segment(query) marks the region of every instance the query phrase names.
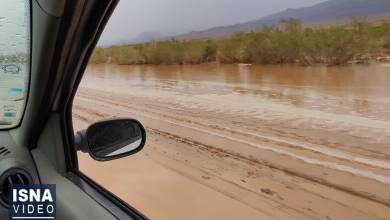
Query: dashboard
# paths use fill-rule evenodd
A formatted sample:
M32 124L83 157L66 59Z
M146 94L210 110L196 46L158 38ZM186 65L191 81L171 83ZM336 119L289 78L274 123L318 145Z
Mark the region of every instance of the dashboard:
M8 219L8 198L9 194L8 192L9 188L13 185L26 184L40 184L39 178L34 162L30 153L28 149L24 147L17 146L8 131L0 131L0 219Z

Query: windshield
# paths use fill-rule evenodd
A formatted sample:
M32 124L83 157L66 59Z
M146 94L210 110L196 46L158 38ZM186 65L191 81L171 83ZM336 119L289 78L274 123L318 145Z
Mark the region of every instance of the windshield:
M2 4L0 8L0 92L0 129L11 128L17 126L21 120L26 102L29 75L30 29L29 25L30 19L29 0L2 0Z

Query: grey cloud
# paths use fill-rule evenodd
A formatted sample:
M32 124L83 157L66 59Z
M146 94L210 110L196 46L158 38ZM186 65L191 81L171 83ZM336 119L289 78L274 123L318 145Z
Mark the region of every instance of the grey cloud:
M296 8L316 4L325 0L227 0L122 0L115 11L104 32L99 44L102 45L125 43L131 42L143 33L147 32L166 36L170 36L196 30L201 30L217 26L234 24L260 18L266 15L289 8Z

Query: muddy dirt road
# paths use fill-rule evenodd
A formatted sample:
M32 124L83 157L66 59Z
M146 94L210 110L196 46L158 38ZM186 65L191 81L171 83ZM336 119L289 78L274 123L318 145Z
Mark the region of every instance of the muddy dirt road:
M132 117L141 121L147 129L148 138L146 148L138 155L107 163L93 162L88 155L79 154L80 168L91 177L153 219L390 219L390 90L385 86L390 84L390 68L386 66L327 68L275 67L246 67L209 65L182 67L174 66L164 67L100 65L90 65L75 101L74 114L75 129L85 128L91 123L100 119L115 117ZM371 77L363 74L370 71Z

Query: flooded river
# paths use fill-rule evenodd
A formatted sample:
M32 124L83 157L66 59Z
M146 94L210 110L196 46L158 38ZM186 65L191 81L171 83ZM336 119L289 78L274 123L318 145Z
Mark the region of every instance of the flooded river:
M390 121L390 64L384 64L328 67L216 65L152 66L125 66L109 64L89 65L76 98L74 112L75 129L80 129L99 119L114 117L131 117L139 119L147 128L148 137L147 146L140 154L113 162L101 164L93 161L86 155L80 154L80 166L83 171L152 218L161 219L330 219L390 219ZM103 170L113 174L103 175Z
M244 99L234 105L258 103L265 101L300 108L305 108L350 115L356 115L378 119L389 118L390 90L390 65L385 64L372 66L322 67L256 66L251 67L232 65L172 66L135 66L101 65L90 66L86 75L85 83L92 79L111 84L135 87L143 89L161 90L193 96L194 101L198 96L211 95L234 102L236 97Z

